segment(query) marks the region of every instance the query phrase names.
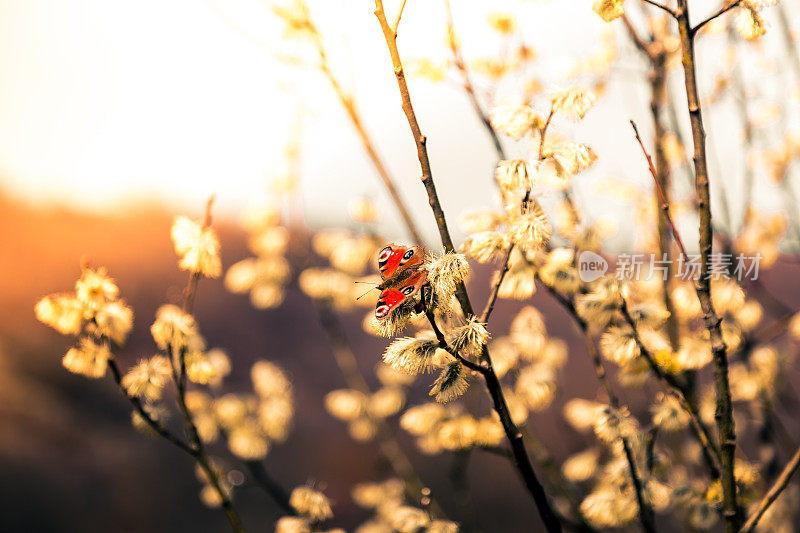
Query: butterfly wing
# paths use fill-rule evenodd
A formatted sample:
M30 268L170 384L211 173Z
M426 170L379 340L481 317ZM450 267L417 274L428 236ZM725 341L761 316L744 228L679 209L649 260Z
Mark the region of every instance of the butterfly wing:
M417 267L421 265L423 261L422 249L418 246L407 247L402 245L390 244L381 250L378 255L378 265L381 276L385 280L394 276L398 271L413 267Z
M376 305L375 314L376 318L381 319L386 317L394 309L400 305L407 299L416 294L427 281L427 271L421 270L405 281L400 287L394 288L387 288L381 294Z

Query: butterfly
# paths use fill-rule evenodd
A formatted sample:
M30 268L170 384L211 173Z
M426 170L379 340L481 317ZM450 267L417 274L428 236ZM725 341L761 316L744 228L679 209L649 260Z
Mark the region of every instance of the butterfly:
M418 292L427 282L427 272L423 267L423 252L421 246L414 246L408 247L391 243L378 253L378 266L383 282L376 287L382 291L378 300L375 311L376 318L381 319L386 317L394 309Z

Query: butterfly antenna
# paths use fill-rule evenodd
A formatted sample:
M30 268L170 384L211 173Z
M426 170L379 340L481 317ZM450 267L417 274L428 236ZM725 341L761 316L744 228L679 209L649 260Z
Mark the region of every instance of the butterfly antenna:
M358 300L370 293L373 290L377 288L378 287L373 287L367 290L367 291L357 298L355 299Z

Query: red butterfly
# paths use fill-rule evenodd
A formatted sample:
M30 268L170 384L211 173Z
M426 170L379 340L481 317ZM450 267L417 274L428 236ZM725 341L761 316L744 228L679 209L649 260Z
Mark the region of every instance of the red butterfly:
M375 311L376 318L381 319L385 317L395 308L419 291L427 281L427 272L423 267L423 252L421 246L414 246L408 247L391 243L378 253L378 265L383 281L377 288L382 291L378 300Z

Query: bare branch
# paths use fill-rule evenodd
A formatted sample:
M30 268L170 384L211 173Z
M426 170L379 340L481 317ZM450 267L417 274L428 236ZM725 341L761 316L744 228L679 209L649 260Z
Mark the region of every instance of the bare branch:
M753 531L761 518L771 504L775 502L782 492L787 486L793 474L797 471L800 466L800 447L792 457L764 497L759 503L756 510L746 522L740 531L743 533L749 533Z
M479 101L467 67L462 54L455 32L450 0L444 0L447 18L448 36L448 40L452 55L454 65L459 72L462 78L462 86L469 99L473 109L491 138L499 159L504 160L506 156L499 136L494 128L488 115L481 105Z
M401 5L392 25L392 30L395 35L397 34L399 24L406 4L406 0L402 0L402 1Z
M707 18L694 26L691 30L691 34L694 35L707 24L732 9L738 6L741 2L741 0L733 0L722 6L717 11Z
M679 12L672 8L666 5L660 3L653 0L641 0L645 3L649 4L662 10L668 13L673 17L677 19L679 15Z
M653 178L655 186L661 205L661 207L671 227L673 235L681 251L684 260L688 260L688 256L686 250L679 233L670 214L669 208L669 204L661 187L655 167L649 154L644 146L637 127L634 121L630 119L630 123L635 133L636 138L643 152L648 164L650 172Z
M726 533L735 533L740 526L741 514L737 496L734 472L736 438L733 415L733 406L728 373L728 354L721 327L721 318L716 312L711 298L710 283L710 257L713 245L713 231L706 149L706 140L697 79L694 45L694 34L691 27L688 0L678 0L678 23L682 53L681 53L688 110L692 132L696 203L699 217L699 239L700 267L695 286L703 314L704 323L709 335L714 366L714 378L716 397L716 416L721 459L721 484L723 496L723 514Z

